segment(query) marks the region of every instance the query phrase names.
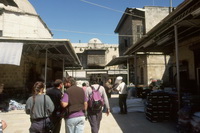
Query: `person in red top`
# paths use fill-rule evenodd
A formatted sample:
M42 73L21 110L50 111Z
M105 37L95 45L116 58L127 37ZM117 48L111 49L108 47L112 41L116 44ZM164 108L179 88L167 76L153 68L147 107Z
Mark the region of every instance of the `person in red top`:
M85 93L87 87L85 81L82 85L82 87Z

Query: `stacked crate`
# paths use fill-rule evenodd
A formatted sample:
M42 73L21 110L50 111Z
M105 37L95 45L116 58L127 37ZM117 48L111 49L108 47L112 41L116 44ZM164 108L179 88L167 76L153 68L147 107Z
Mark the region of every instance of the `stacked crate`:
M146 112L145 110L146 118L152 122L157 122L167 120L170 118L170 97L168 93L161 91L155 91L157 92L152 92L147 95Z

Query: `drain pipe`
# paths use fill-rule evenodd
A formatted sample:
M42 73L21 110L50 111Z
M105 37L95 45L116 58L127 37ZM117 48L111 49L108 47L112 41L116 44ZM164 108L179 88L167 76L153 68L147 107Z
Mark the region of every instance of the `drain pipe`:
M181 107L181 102L180 87L180 80L179 65L179 55L178 42L177 27L177 25L174 26L175 36L175 44L176 58L176 65L177 79L177 85L178 99L178 109L182 108Z

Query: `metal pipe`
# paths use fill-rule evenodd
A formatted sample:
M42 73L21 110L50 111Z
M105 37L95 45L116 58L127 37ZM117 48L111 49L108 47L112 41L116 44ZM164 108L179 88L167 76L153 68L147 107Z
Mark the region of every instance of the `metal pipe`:
M172 7L173 9L172 4L172 0L170 0L170 9L169 13L173 12L172 11Z
M47 48L46 50L45 63L45 89L46 91L46 87L47 77L47 62L48 64L47 59L48 55Z
M179 55L178 42L178 38L177 34L178 36L177 32L178 33L177 29L177 25L174 25L175 39L175 44L176 58L176 66L177 76L176 74L177 78L177 85L178 99L178 109L182 108L181 107L181 95L180 92L181 94L180 89L180 80L179 65Z
M65 76L65 65L64 67L65 61L63 57L63 79Z
M64 83L65 71L65 64L64 66L65 62L64 57L63 59L63 83ZM64 85L62 87L62 92L64 95Z
M127 83L129 86L129 59L127 57Z
M135 86L137 86L137 53L135 53L134 60L134 64L135 68L134 66L135 70L135 76L134 74L135 78Z

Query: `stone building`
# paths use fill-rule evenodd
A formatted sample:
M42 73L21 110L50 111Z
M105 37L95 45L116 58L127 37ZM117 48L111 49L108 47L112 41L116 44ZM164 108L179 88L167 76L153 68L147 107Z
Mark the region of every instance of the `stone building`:
M118 66L106 66L111 60L119 56L118 45L116 44L106 44L102 42L97 38L93 38L87 43L72 43L72 45L79 58L81 62L82 66L81 70L76 70L72 71L72 70L68 70L68 74L71 71L71 75L75 76L78 79L87 79L87 80L92 76L97 76L99 80L100 81L104 82L106 78L110 77L111 78L114 80L117 74L117 73L124 72L124 70L119 70Z
M159 23L150 30L146 35L147 37L143 38L134 45L129 48L125 53L127 55L135 55L136 53L143 52L149 53L150 52L161 52L165 54L170 56L169 62L170 62L169 66L165 69L164 73L168 73L168 77L164 75L162 76L168 78L169 83L166 86L172 89L175 97L177 98L171 100L177 100L174 103L175 110L171 110L177 114L174 115L180 114L176 111L184 106L188 107L191 109L189 114L200 111L200 105L199 101L200 95L200 55L200 32L199 28L200 24L200 1L196 0L185 0L171 13L167 16ZM191 125L194 126L193 124L189 125L182 125L190 128ZM192 127L193 128L191 131L196 128Z
M3 37L8 37L27 38L45 38L47 39L52 38L52 34L50 30L49 30L47 26L37 13L34 8L30 3L28 0L7 0L3 1L0 1L0 21L0 30L1 34L0 35Z
M147 37L146 33L162 20L163 18L169 14L169 8L167 7L146 6L143 8L127 8L124 13L119 22L114 32L119 34L119 52L120 56L124 56L126 51L131 47L132 47L139 41L143 38ZM157 79L162 79L162 75L164 72L166 65L167 60L168 61L169 57L166 56L161 53L153 52L149 53L141 52L134 55L135 56L130 55L125 58L129 70L127 83L132 83L137 84L148 85L150 81L150 79L154 78ZM146 44L147 45L151 43L151 41Z
M36 81L44 81L46 84L57 78L63 78L63 72L64 67L69 66L81 66L80 62L76 54L73 49L69 40L65 39L53 39L53 35L47 26L37 13L34 8L29 2L28 0L5 0L0 2L0 55L0 84L4 83L4 90L14 93L18 90L31 91L33 83ZM11 60L18 61L18 64L10 62ZM15 89L15 91L11 90Z

